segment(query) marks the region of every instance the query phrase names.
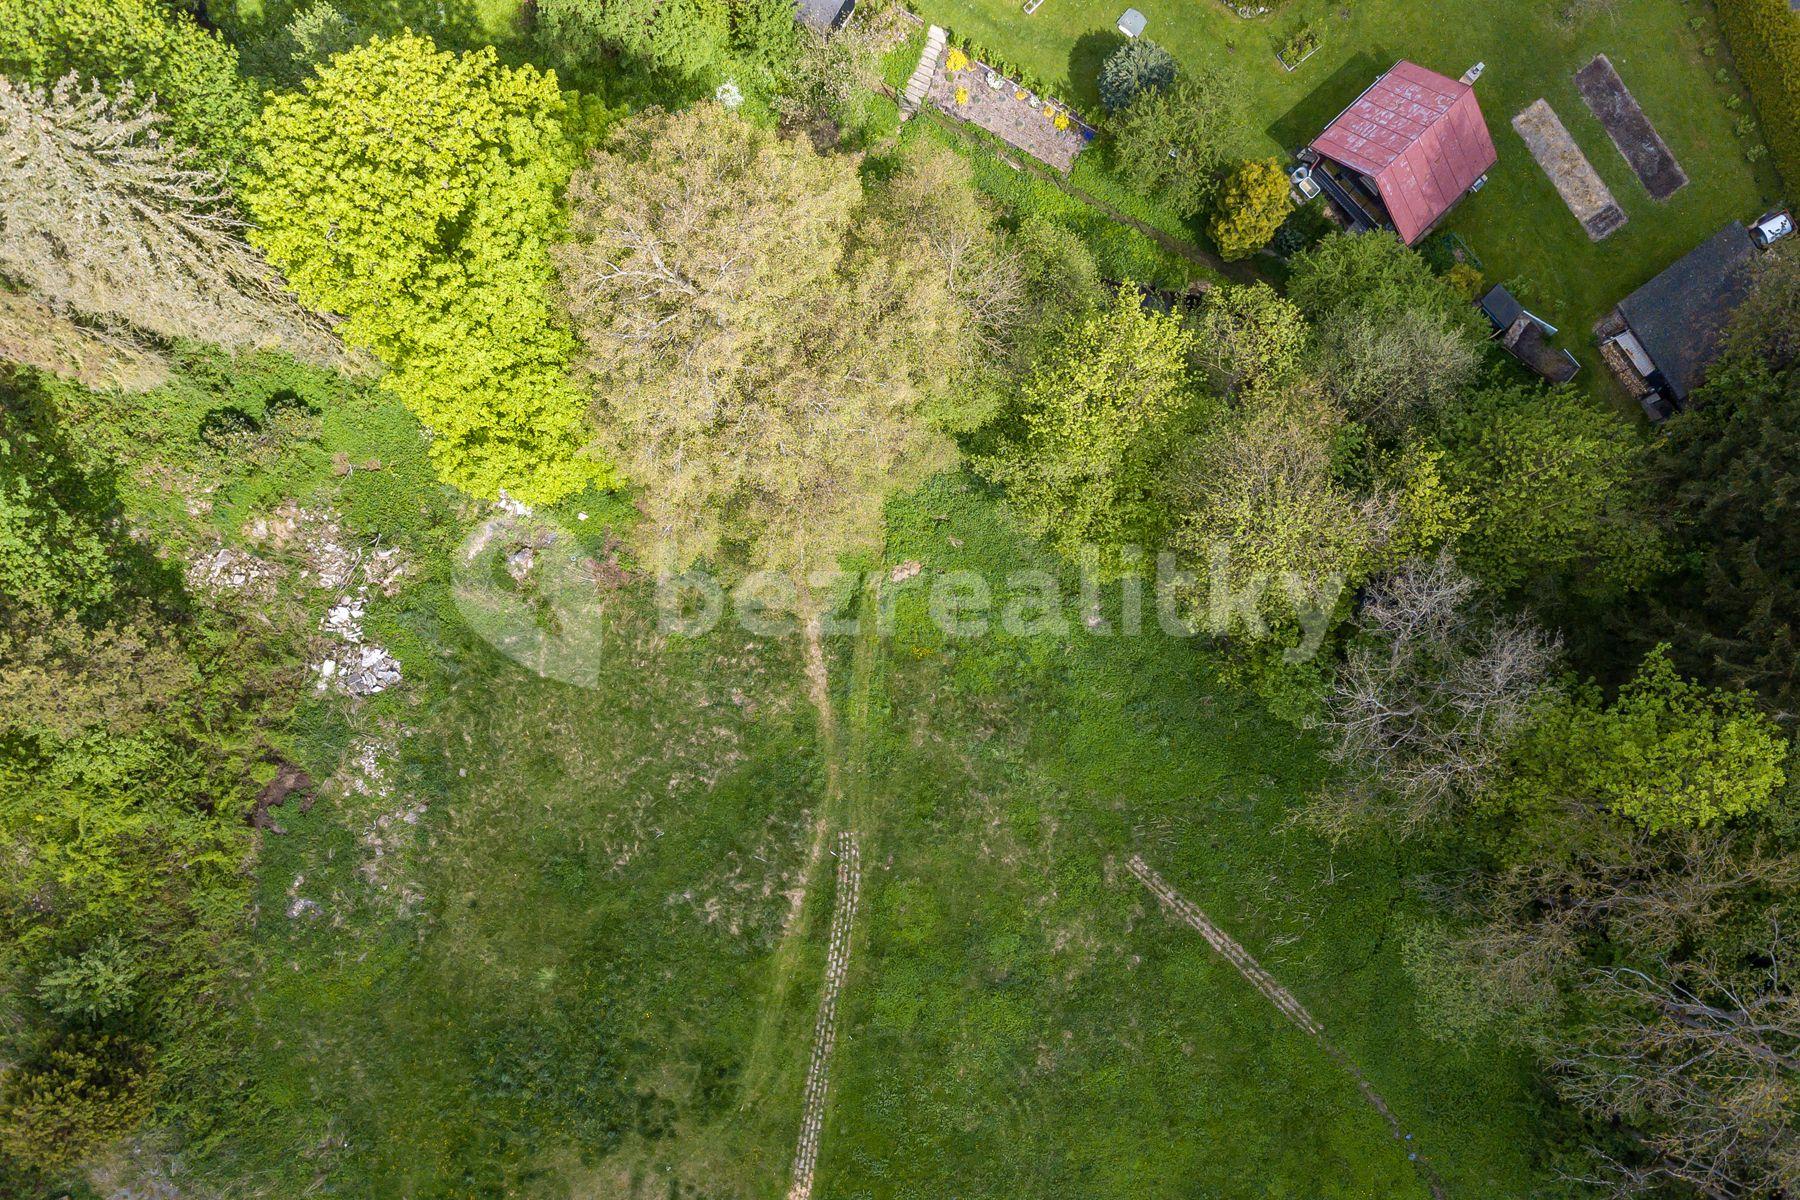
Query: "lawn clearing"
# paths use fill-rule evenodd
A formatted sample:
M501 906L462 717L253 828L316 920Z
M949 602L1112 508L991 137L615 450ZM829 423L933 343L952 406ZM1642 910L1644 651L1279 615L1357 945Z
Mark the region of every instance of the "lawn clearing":
M1476 90L1501 158L1484 190L1462 201L1443 227L1462 236L1486 265L1489 282L1506 282L1532 310L1563 330L1555 344L1574 351L1588 367L1579 382L1612 394L1587 332L1617 301L1731 220L1750 218L1773 204L1780 190L1769 163L1744 157L1754 140L1736 132L1742 112L1726 106L1739 90L1706 9L1674 0L1642 0L1570 25L1558 0L1497 4L1474 0L1346 4L1339 0L1294 0L1268 16L1245 22L1217 3L1148 0L1136 6L1150 19L1146 36L1168 48L1186 68L1219 70L1234 86L1247 116L1238 154L1287 155L1308 142L1384 70L1403 57L1454 78L1478 60L1487 64ZM1114 26L1124 6L1100 0L1048 0L1028 17L1014 0L916 0L920 14L1024 67L1083 112L1099 113L1095 79L1101 61L1123 41ZM1633 95L1692 181L1664 203L1643 190L1628 165L1607 148L1607 132L1581 102L1574 73L1602 52L1633 82ZM1539 97L1560 113L1631 223L1601 244L1591 243L1507 122ZM1296 29L1311 24L1322 44L1300 69L1288 73L1274 55ZM1103 168L1103 144L1076 161L1075 182ZM1188 226L1189 241L1204 237L1198 226Z
M1687 176L1629 91L1606 55L1600 54L1577 73L1576 80L1585 103L1605 127L1610 138L1653 198L1664 201L1689 182Z

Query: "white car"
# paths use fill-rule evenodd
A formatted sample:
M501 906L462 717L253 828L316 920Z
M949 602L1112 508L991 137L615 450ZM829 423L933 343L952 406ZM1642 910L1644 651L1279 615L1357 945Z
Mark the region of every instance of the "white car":
M1752 236L1757 245L1764 247L1795 232L1795 222L1791 214L1785 210L1765 216L1750 229Z

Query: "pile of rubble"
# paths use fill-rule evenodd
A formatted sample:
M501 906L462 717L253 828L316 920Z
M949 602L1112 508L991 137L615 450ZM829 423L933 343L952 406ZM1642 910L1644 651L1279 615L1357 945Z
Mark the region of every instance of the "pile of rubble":
M335 686L352 695L365 696L378 693L401 681L400 663L381 647L366 642L362 622L367 603L368 585L365 581L353 595L343 596L327 613L320 626L328 639L321 658L314 667L319 676L317 687L321 692Z
M271 594L277 570L273 564L243 551L222 545L212 551L203 554L189 564L185 576L188 587L214 594L237 592L266 597Z
M264 554L220 545L191 561L186 574L190 586L217 594L231 592L262 599L272 598L289 559L302 586L339 594L322 621L312 668L320 691L333 689L361 697L378 693L401 681L399 660L364 637L363 618L372 591L388 597L397 593L406 565L398 547L362 546L347 534L337 516L327 508L308 508L289 501L270 514L253 519L244 529L245 540Z

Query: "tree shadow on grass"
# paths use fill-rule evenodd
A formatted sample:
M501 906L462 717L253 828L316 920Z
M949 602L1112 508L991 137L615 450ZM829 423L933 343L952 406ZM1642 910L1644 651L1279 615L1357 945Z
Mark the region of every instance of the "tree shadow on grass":
M1394 58L1377 51L1366 51L1352 57L1268 127L1268 134L1290 152L1311 143L1328 123L1374 82L1379 74L1393 65Z
M1106 115L1100 106L1097 82L1100 69L1106 58L1126 43L1127 39L1115 29L1092 30L1082 35L1075 41L1070 54L1068 73L1072 94L1069 99L1089 120L1097 122Z

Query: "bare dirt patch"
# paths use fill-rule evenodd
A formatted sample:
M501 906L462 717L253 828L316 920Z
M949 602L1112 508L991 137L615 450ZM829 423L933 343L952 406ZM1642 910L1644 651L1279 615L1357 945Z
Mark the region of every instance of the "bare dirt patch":
M1539 99L1515 116L1511 123L1592 241L1602 240L1627 223L1626 215L1611 195L1609 190L1547 102Z
M1654 199L1664 201L1688 183L1688 177L1624 83L1606 55L1600 54L1575 74L1574 78L1584 101L1605 128L1610 138Z

